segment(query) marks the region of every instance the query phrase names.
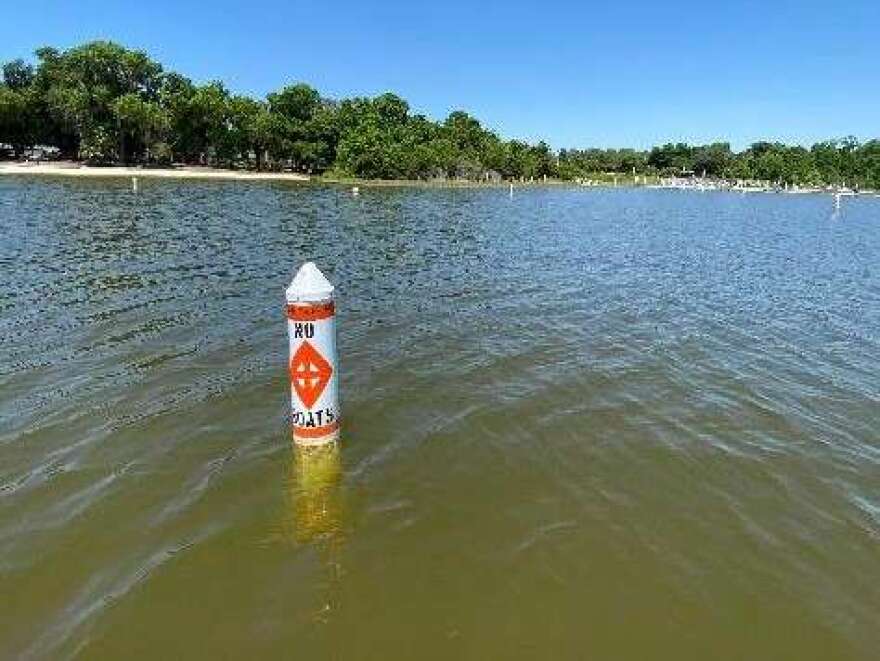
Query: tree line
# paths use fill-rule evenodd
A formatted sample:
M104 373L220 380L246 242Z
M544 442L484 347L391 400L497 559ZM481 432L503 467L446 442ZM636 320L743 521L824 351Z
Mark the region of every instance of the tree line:
M454 111L441 122L413 112L406 101L393 93L339 100L324 98L306 83L291 84L259 100L231 93L220 81L197 84L179 73L168 71L142 51L130 50L112 42L98 41L63 50L48 47L37 49L35 65L18 59L3 65L0 86L0 142L10 145L13 157L19 158L35 144L56 147L61 157L96 164L166 165L174 163L321 173L329 170L354 177L389 179L459 178L473 180L553 177L571 180L597 173L671 174L688 172L726 178L771 180L786 183L822 183L880 187L880 140L861 143L852 138L819 143L808 148L761 141L736 154L726 142L708 145L668 144L648 150L620 149L552 150L544 141L536 144L503 139L464 111Z
M559 175L563 178L582 177L584 172L608 172L671 175L683 173L735 180L759 180L790 184L807 185L814 184L847 185L863 188L880 188L880 140L872 140L861 143L852 136L843 139L820 142L808 147L787 145L777 142L757 142L740 152L734 152L728 142L694 146L683 143L659 145L646 152L629 149L612 149L562 150L559 154Z

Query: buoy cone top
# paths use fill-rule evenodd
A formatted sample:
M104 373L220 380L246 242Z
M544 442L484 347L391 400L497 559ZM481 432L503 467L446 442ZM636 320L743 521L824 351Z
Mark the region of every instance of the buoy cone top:
M333 295L334 287L313 262L307 262L301 266L286 291L286 298L289 303L319 301L328 299Z

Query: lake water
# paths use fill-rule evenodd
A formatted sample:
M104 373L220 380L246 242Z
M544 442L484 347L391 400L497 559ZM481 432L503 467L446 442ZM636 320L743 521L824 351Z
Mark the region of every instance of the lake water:
M508 190L363 189L357 198L340 188L305 185L142 181L137 195L128 183L2 178L0 193L0 658L361 659L876 659L880 648L880 199L846 199L836 215L830 197L547 188ZM291 444L284 289L299 264L314 259L337 285L343 434L338 450L298 455Z

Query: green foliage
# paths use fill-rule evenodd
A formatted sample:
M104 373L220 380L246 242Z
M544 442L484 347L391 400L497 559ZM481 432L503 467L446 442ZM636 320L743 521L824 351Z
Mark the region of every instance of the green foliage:
M82 138L80 148L81 158L88 163L94 165L106 165L117 161L117 150L118 138L116 134L102 126L96 126L89 129Z
M852 138L819 143L810 148L759 141L738 154L726 142L701 145L670 143L645 151L617 149L552 150L546 143L530 144L517 140L505 141L466 112L457 109L440 122L413 113L406 101L393 93L331 101L305 83L290 84L260 100L230 93L220 81L198 85L176 72L167 72L144 53L111 42L96 41L63 51L49 47L37 49L35 66L18 59L3 65L0 89L0 143L10 143L17 157L34 144L56 145L67 158L80 158L96 163L196 163L216 166L285 169L311 173L329 171L354 177L423 179L450 178L481 180L486 178L537 179L546 176L566 179L612 177L618 174L676 174L684 172L737 179L763 179L783 183L825 183L880 187L880 140L861 143Z
M171 146L165 142L156 142L150 147L150 152L153 162L161 166L166 166L171 164L173 159L173 152Z
M657 171L665 173L675 173L683 171L692 170L694 163L694 159L696 148L690 146L684 143L668 143L660 147L654 147L647 156L647 164L654 167Z
M295 84L284 88L276 93L272 93L267 96L271 111L279 114L289 120L304 122L310 119L316 110L320 101L320 95L316 90L305 84Z
M853 137L842 140L819 143L810 148L759 141L740 153L734 153L726 142L694 146L683 143L671 144L655 147L648 152L633 152L629 150L562 150L559 155L559 173L562 178L587 177L601 172L632 173L634 168L636 173L675 175L684 172L733 179L752 180L759 179L782 184L844 184L877 187L880 183L880 160L878 156L878 141L870 141L860 145Z
M102 145L107 136L118 132L116 106L118 98L133 95L145 101L154 101L161 81L162 68L140 51L131 51L111 42L98 41L86 44L61 53L51 48L40 49L36 54L40 60L31 84L40 96L44 124L40 137L43 141L59 144L62 148L70 144L77 146L88 137L88 154L94 154L96 144Z
M695 148L693 152L693 171L700 173L705 173L710 176L722 176L733 159L733 154L728 143L716 143Z
M11 90L19 91L27 89L32 83L34 78L34 68L20 59L16 59L3 65L2 70L2 74L3 84Z
M650 161L651 157L656 158L656 153L659 148L655 148L651 153L641 152L631 149L608 149L562 150L559 154L559 167L561 176L568 178L603 172L622 173L631 173L634 167L639 172L653 172L657 171L657 165ZM661 167L667 167L664 162Z
M167 130L168 124L168 118L166 112L158 103L151 101L146 101L136 94L128 93L117 98L113 104L113 112L115 117L119 141L119 157L122 162L127 163L133 160L143 160L145 152L149 153L154 144L162 141Z
M33 144L34 119L29 96L26 90L20 90L0 85L0 142L6 142L12 145L16 155L20 155L27 145Z
M232 146L228 131L229 109L230 95L221 82L213 82L195 88L183 109L187 125L185 147L183 157L187 162L202 162L206 164L219 165L224 161L228 161L231 154Z

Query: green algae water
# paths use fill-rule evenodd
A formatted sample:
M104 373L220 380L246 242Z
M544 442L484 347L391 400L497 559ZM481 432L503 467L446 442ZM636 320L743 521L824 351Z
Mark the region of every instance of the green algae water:
M0 188L0 659L775 659L876 659L880 645L880 199L846 199L837 215L826 197L546 188L507 190L364 189L354 198L342 188L252 183L143 182L135 195L127 181L90 182L6 177ZM297 266L311 258L337 286L343 432L339 448L299 456L291 445L284 290Z

